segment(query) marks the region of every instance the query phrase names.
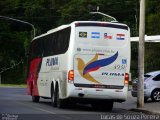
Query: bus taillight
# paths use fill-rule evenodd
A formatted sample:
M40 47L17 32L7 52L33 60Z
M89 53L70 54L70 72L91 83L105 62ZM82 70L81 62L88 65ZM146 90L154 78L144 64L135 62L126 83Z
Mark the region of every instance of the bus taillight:
M69 81L73 81L74 79L74 70L70 70L68 73L68 79Z
M130 74L126 73L125 74L124 84L127 85L129 84L129 75Z

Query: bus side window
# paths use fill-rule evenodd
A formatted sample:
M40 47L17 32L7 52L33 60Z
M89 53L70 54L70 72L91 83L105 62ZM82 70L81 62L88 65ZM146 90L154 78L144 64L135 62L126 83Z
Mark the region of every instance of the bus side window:
M44 57L47 56L62 54L66 52L68 50L70 37L71 28L67 28L62 30L61 31L55 32L51 34L46 37L41 38L43 39L43 55Z

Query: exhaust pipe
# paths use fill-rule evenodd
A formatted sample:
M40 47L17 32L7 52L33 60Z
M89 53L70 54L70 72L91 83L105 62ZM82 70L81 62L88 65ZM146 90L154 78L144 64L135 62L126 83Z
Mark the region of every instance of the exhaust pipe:
M84 97L84 94L83 93L79 93L78 96L80 97Z

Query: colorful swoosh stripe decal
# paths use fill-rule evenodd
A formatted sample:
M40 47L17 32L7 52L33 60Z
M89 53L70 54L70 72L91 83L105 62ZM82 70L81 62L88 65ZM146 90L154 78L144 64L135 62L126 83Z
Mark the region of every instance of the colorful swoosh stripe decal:
M77 58L78 64L78 70L80 75L87 80L95 83L101 83L99 82L95 79L95 78L90 75L90 71L91 72L95 71L102 67L106 66L112 63L116 60L118 56L118 52L116 53L112 56L111 57L99 60L98 59L98 54L95 55L89 62L85 64L83 60L81 58Z
M118 52L112 56L108 58L103 59L95 61L89 64L85 67L83 71L83 75L87 74L87 73L95 71L102 67L106 66L112 63L116 60L118 56Z

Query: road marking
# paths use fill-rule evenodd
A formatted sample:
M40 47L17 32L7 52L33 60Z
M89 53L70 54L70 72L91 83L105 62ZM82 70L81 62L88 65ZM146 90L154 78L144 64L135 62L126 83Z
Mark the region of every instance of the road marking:
M38 107L34 107L29 105L27 105L21 102L16 102L16 103L30 107L44 112L56 115L58 115L58 114L44 109ZM66 116L62 115L58 116L66 119L71 119L73 118Z
M42 111L48 113L52 114L56 114L56 113L43 109L38 107L34 107L29 105L27 105L21 102L15 102L19 104L20 104L31 107L32 108Z

